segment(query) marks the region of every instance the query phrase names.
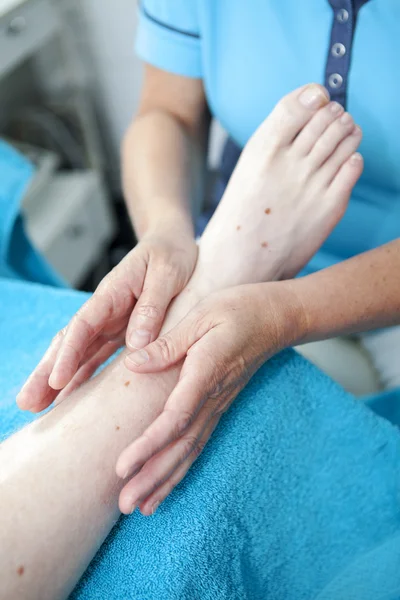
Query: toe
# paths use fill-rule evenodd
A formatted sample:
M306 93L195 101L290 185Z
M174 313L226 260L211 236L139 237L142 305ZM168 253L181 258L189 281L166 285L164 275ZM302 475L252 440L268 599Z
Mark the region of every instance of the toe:
M300 132L292 145L293 152L299 157L307 155L313 148L317 141L326 130L337 118L343 114L344 109L338 102L331 102L317 111L311 119Z
M331 184L328 191L331 197L335 199L338 202L342 203L342 210L345 211L349 198L354 186L363 172L363 159L360 153L353 153L344 163L338 171Z
M354 128L354 123L352 117L348 113L344 113L341 117L337 119L330 125L327 128L317 140L314 145L307 158L311 170L317 170L335 151L338 146L351 132Z
M324 185L330 184L344 163L348 160L358 147L362 138L362 131L358 126L354 126L351 134L346 136L337 147L333 153L321 168L319 175Z
M321 86L317 84L309 84L285 96L276 106L272 112L259 129L260 135L268 137L269 143L277 148L286 146L292 142L302 129L310 120L321 107L328 103L329 99L327 91Z

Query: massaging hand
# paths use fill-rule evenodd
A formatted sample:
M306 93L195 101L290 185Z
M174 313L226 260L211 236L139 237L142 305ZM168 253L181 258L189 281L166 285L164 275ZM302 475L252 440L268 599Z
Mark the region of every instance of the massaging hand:
M157 337L170 302L184 287L192 274L197 258L197 245L192 237L174 229L165 227L165 232L145 235L140 242L102 281L93 295L76 314L68 325L56 335L44 357L31 375L17 398L20 408L38 413L49 406L64 388L66 393L77 387L92 375L98 367L126 342L131 349L143 347Z
M125 512L130 512L133 497L144 514L152 514L157 507L183 478L206 444L221 417L255 372L265 360L291 343L296 330L290 317L293 312L286 287L290 282L241 286L211 295L196 306L177 326L144 349L126 359L125 363L133 372L146 373L161 371L184 359L179 381L166 403L163 412L138 439L121 454L117 464L117 473L121 478L133 476L121 492L120 507Z

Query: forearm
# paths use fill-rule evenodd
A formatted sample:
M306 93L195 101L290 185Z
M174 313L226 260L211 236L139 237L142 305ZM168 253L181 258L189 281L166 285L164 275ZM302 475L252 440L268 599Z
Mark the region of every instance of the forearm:
M168 221L175 223L181 230L193 235L192 214L200 204L203 192L205 153L205 139L200 135L191 134L178 119L166 111L158 110L151 110L137 117L130 127L125 137L122 150L122 168L124 192L129 212L139 239L148 231L154 229Z
M289 286L298 302L301 325L299 329L300 336L295 343L304 343L328 338L340 335L356 333L394 325L400 323L400 239L360 255L312 275L289 282L282 282L284 286Z
M168 396L179 376L179 366L157 375L136 375L126 370L122 355L99 375L74 392L53 410L5 441L0 447L0 513L2 517L0 555L0 600L27 599L31 600L62 599L68 596L120 514L118 508L118 494L124 482L116 476L115 469L117 458L125 447L140 435L161 411ZM198 297L192 290L176 301L165 327L173 326L197 301Z

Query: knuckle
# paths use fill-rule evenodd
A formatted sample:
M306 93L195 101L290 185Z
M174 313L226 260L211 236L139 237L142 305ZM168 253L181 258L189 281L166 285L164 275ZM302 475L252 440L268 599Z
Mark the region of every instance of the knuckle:
M157 271L161 271L163 280L180 278L181 274L181 266L180 262L175 259L166 260L164 257L161 260L157 261Z
M181 462L182 462L190 455L194 452L197 446L198 442L197 438L196 437L191 435L187 435L183 440L182 446L181 457Z
M178 437L184 433L192 422L193 420L193 414L188 411L183 411L182 413L181 411L175 425L175 438Z
M207 443L202 440L198 440L198 441L195 448L193 452L194 457L195 461L200 455L203 451L205 447L206 444Z
M161 357L164 362L169 362L173 359L174 355L173 348L173 344L171 338L167 335L160 337L156 342L157 346L157 350Z
M94 335L94 329L93 327L83 315L80 311L78 311L75 316L73 320L73 326L77 326L77 325L84 331L85 337L90 338Z
M67 326L64 327L64 328L57 332L55 336L52 339L52 343L56 343L63 339L65 337L67 329Z
M222 381L214 381L212 386L212 390L208 397L209 400L218 400L221 396L225 390L226 385L224 380Z
M117 272L115 267L110 273L103 278L98 285L95 291L95 295L103 295L108 293L113 286L114 282L115 281L117 277Z
M152 494L162 487L165 482L165 479L160 477L153 480L149 488L146 493L147 497L148 496Z
M142 317L149 318L147 319L155 320L159 318L161 312L159 308L153 304L143 304L137 307L137 314Z
M80 363L83 354L82 350L83 349L79 350L70 342L65 344L65 351L69 357L70 357L75 361L79 363Z
M110 273L99 286L92 298L93 303L90 308L95 311L95 306L99 307L100 305L105 313L105 318L110 319L120 314L125 314L132 306L134 295L128 281L120 278L110 277Z

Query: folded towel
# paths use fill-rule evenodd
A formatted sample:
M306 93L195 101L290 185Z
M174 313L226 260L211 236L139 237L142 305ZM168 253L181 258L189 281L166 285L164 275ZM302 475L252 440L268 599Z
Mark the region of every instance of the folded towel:
M23 197L34 173L33 165L13 148L0 139L0 277L15 279L21 279L56 286L64 287L65 283L33 247L26 234L20 211Z
M211 441L188 475L153 517L146 518L137 513L118 522L72 595L73 600L208 600L311 600L394 600L400 598L400 435L397 425L379 416L368 406L354 399L293 351L286 351L262 367L223 418ZM56 331L65 324L87 296L83 294L0 280L1 309L0 336L2 342L0 366L0 421L3 435L31 418L15 409L14 399L16 392ZM400 402L400 398L392 397L391 402Z

